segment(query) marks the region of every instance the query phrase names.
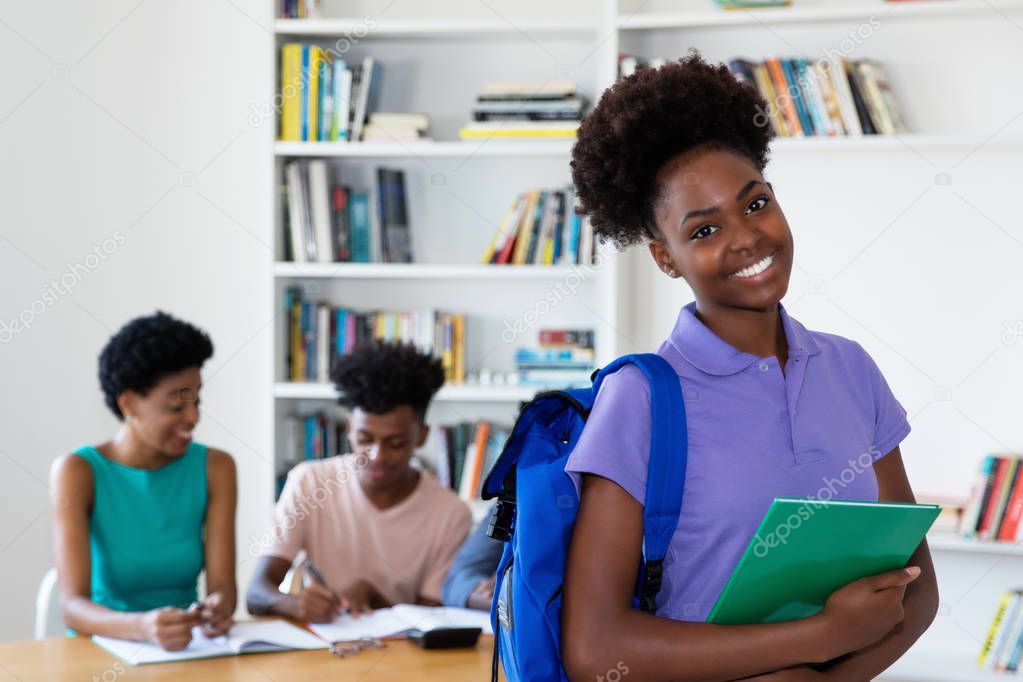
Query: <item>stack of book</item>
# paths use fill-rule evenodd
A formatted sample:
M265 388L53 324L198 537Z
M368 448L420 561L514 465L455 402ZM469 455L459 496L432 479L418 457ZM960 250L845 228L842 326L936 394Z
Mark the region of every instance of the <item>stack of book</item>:
M511 429L483 421L473 423L462 423L433 429L434 442L431 447L437 454L437 475L440 482L458 493L461 498L467 501L479 499L483 480L493 465L503 448Z
M964 513L960 531L963 537L1017 542L1023 538L1023 525L1021 519L1023 512L1023 470L1020 457L988 455L983 460Z
M520 384L546 389L553 388L570 388L590 386L595 360L593 330L544 329L539 332L539 348L520 348L516 350L515 361Z
M978 666L982 669L992 671L1017 672L1023 652L1023 590L1012 590L1004 593L999 601L994 618L989 629L978 658Z
M577 93L575 83L568 81L555 81L544 84L516 83L495 83L486 85L484 92L478 96L472 112L472 121L460 130L460 138L465 139L480 139L573 138L585 111L586 100Z
M285 370L289 381L329 382L331 368L338 357L350 353L355 346L370 340L382 340L411 342L425 352L430 352L443 360L445 380L450 383L463 383L465 379L465 347L466 319L464 315L443 313L430 309L407 312L361 312L303 300L300 288L288 288L284 295L284 305L288 318Z
M517 196L502 219L482 259L484 264L507 265L570 265L574 264L587 265L593 263L595 242L591 224L576 213L574 191L570 188L563 190L530 190Z
M320 14L319 8L320 0L278 0L278 17L287 19L290 18L318 18Z
M351 451L343 420L331 415L320 412L304 416L290 415L283 420L283 443L282 462L283 468L277 475L278 497L290 469L302 460L322 459Z
M284 141L362 141L366 119L378 107L381 73L380 64L372 57L365 57L360 64L349 64L331 49L308 43L287 43L281 46L280 65L281 82L279 96L280 106L279 140ZM411 120L401 119L389 121L394 125L400 120L405 128L413 124L421 132L429 125L418 114ZM386 121L377 120L375 136L381 134L380 128L387 130ZM404 116L396 113L388 116Z
M394 141L403 142L421 140L429 126L429 119L425 114L402 113L390 113L376 112L369 115L368 121L363 130L362 141Z
M875 61L867 59L832 61L826 58L811 62L803 58L772 58L761 62L733 58L728 64L737 79L756 89L768 104L767 110L757 115L761 125L771 125L778 137L811 136L857 136L875 134L892 135L906 133L906 127L882 66Z
M374 193L353 190L339 182L326 160L294 160L285 165L284 236L286 260L296 262L413 262L404 174L401 170L377 168Z

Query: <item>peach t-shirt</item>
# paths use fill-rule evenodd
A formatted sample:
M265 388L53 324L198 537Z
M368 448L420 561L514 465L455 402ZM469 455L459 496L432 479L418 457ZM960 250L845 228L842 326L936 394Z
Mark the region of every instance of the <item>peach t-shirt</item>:
M428 472L420 472L420 479L414 491L401 503L382 511L369 502L358 481L355 455L345 455L322 460L302 462L291 470L275 511L275 520L265 543L264 553L292 561L303 548L333 590L340 590L358 579L369 580L391 603L414 603L418 595L439 601L443 580L471 527L471 513L467 505Z

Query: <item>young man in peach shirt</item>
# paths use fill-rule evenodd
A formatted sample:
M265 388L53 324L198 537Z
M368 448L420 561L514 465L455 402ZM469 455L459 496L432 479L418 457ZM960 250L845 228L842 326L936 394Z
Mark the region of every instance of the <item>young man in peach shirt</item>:
M425 443L429 429L424 420L430 400L443 383L444 373L440 361L408 344L374 342L340 358L331 375L350 411L347 428L352 454L301 463L291 471L275 511L275 521L265 539L263 552L247 594L247 608L253 615L280 614L308 622L330 622L342 611L359 612L399 603L439 604L442 582L471 526L470 509L430 473L409 466L415 449ZM299 595L281 593L278 587L301 549L319 570Z

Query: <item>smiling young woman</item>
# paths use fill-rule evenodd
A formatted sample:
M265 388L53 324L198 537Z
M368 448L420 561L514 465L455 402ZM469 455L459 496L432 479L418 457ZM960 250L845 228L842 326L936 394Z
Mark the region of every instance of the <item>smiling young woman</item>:
M161 312L132 320L111 337L99 357L99 376L106 404L122 423L114 438L94 446L84 446L55 460L51 471L54 517L54 544L65 623L78 632L154 642L171 651L186 647L197 624L209 637L227 633L236 604L235 543L236 472L229 454L192 441L192 432L200 418L201 367L213 354L213 345L205 333L188 323ZM205 570L207 596L199 603L196 583Z
M645 243L657 267L669 277L684 279L696 300L681 308L674 329L657 351L676 369L684 389L689 451L683 506L667 555L654 616L631 609L642 546L642 512L651 429L648 385L640 372L630 366L606 379L567 467L582 493L565 576L562 642L565 669L573 679L593 679L623 660L635 680L868 680L897 660L929 625L937 609L937 590L926 542L913 555L909 568L861 579L835 592L821 613L801 620L763 625L723 626L703 622L774 497L814 497L828 480L841 481L842 499L913 501L898 446L910 431L905 413L873 360L856 341L806 329L782 307L793 263L794 241L774 188L764 177L772 131L755 123L766 104L754 90L738 83L724 66L709 65L696 53L658 69L643 69L608 89L580 129L571 164L583 215L589 216L597 234L621 247Z

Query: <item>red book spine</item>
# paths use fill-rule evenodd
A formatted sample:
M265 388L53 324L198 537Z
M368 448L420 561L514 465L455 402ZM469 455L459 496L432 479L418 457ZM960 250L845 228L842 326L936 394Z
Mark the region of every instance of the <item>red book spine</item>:
M994 480L991 494L983 511L983 516L981 524L979 528L979 536L983 539L989 537L990 531L994 521L994 516L997 505L997 493L1001 488L1008 464L1008 458L1000 458L998 464Z
M1023 518L1023 473L1016 477L1015 485L1006 508L1005 519L999 531L997 540L1014 541L1018 530L1021 518Z

